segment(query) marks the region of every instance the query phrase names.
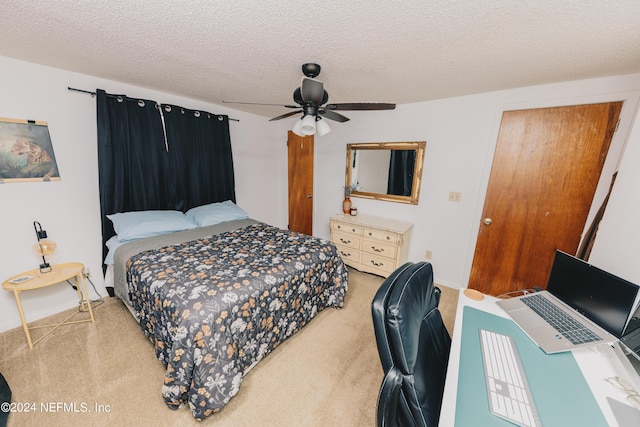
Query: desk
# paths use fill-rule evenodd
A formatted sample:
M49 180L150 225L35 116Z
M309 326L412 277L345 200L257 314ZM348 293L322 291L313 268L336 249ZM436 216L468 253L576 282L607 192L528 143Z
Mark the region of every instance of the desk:
M1 285L6 291L13 291L25 335L30 348L61 325L88 322L94 322L94 318L83 276L84 265L80 263L66 263L62 264L53 265L51 271L46 273L41 273L38 269L30 270L9 278ZM20 299L20 293L25 291L43 288L63 282L70 279L74 279L80 302L80 308L67 317L61 322L56 324L28 327ZM52 328L34 342L32 342L29 330L38 328ZM74 321L67 321L74 315L81 310L89 309L90 319ZM24 276L30 276L33 278L17 283L11 283L12 280Z
M610 397L626 404L626 394L606 382L603 378L618 376L633 384L636 389L640 391L640 379L631 365L619 348L605 344L595 347L578 349L571 352L575 361L597 404L602 415L603 421L600 425L619 426L606 398ZM495 304L496 298L487 296L481 301L476 301L469 298L461 291L459 297L454 330L439 425L443 427L459 426L464 427L461 423L456 424L456 402L458 395L458 389L462 343L464 307L471 307L504 319L510 322L500 308ZM478 414L479 418L490 419L490 424L474 424L483 425L508 426L512 424L493 416L488 417L489 409L486 399L486 392L483 387L482 394L477 398L486 404L478 405L476 409L487 413ZM559 392L559 396L553 396L556 400L578 405L577 411L582 411L581 402ZM538 403L538 410L545 426L553 425L553 420L549 421L549 413L546 421ZM523 359L523 368L527 373L527 367ZM536 400L535 389L531 391ZM480 370L482 365L480 361Z

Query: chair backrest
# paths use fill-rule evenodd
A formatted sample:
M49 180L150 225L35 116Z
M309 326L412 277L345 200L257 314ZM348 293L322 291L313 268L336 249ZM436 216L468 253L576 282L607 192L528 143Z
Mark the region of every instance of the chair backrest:
M393 365L391 350L388 336L386 328L387 320L386 312L388 299L393 286L402 272L415 264L409 262L404 264L392 273L382 284L375 295L371 305L374 328L378 350L383 370L386 373Z
M384 378L379 392L377 406L376 423L378 427L397 427L397 421L398 417L397 413L398 403L403 377L400 371L393 366L387 373Z
M438 308L440 297L440 290L433 285L433 270L431 264L424 262L402 266L400 271L393 279L386 291L386 299L382 302L386 308L383 316L384 330L376 330L376 337L384 368L383 354L389 353L392 365L400 371L403 378L398 410L400 419L417 426L436 426L438 422L451 342ZM374 309L374 319L379 311Z

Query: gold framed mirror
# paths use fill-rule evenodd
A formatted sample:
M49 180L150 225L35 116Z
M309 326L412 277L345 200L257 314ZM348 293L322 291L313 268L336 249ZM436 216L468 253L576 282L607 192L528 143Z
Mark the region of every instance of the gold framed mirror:
M418 204L423 166L426 141L416 142L359 143L347 144L345 186L351 189L351 196L365 198L411 204Z

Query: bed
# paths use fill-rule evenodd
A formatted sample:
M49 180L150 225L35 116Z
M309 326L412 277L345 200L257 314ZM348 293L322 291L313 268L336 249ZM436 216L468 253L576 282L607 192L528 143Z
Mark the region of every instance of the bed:
M321 311L328 307L342 308L347 290L347 270L332 243L326 240L284 230L248 218L135 240L121 245L114 251L113 280L115 294L128 306L155 347L156 356L167 367L162 392L164 400L174 410L188 404L195 419L201 420L218 411L238 392L243 376L278 345L303 327Z

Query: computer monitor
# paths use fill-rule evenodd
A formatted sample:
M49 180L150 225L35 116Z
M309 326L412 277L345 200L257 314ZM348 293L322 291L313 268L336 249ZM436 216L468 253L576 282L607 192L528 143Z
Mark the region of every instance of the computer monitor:
M594 266L580 259L560 251L556 251L547 286L548 291L588 318L618 338L624 335L628 320L634 307L639 287L632 283Z

